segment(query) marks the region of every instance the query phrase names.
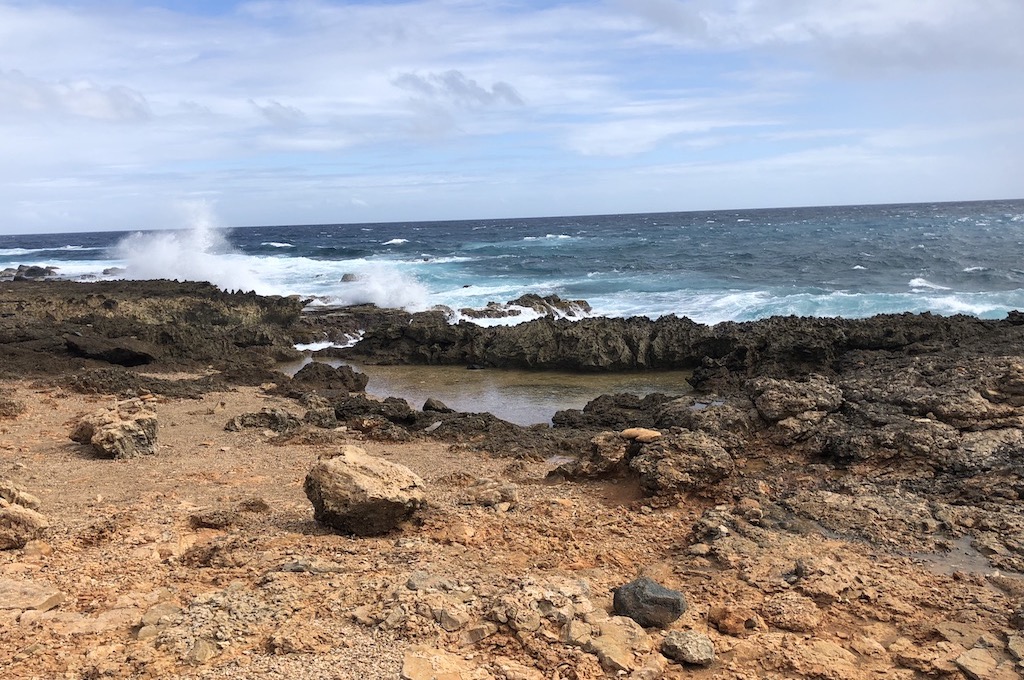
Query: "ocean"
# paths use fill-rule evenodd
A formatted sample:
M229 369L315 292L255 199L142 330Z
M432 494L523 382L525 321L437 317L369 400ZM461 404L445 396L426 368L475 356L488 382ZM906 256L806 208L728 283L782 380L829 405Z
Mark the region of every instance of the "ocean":
M311 305L374 304L417 311L441 305L453 309L452 321L462 318L456 310L511 300L527 292L589 301L593 315L656 317L673 313L706 323L784 315L859 317L896 312L929 312L999 318L1024 304L1024 200L772 209L462 221L218 228L208 213L174 231L99 232L0 236L0 269L22 265L55 266L60 277L78 280L166 278L210 281L224 289L309 297ZM531 318L527 315L483 323L511 323Z

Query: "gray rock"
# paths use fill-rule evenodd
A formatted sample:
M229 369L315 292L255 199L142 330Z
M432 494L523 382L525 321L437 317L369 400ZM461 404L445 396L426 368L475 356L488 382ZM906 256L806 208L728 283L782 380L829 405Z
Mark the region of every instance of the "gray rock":
M314 516L317 521L342 531L364 536L384 534L412 516L416 511L425 505L425 488L421 479L404 466L370 456L363 449L348 445L332 457L322 459L309 471L304 484L305 492L314 507Z
M330 429L336 428L339 424L333 407L329 406L318 408L310 408L305 414L303 418L304 422L319 428Z
M758 411L765 420L773 423L809 411L831 412L837 410L843 401L843 391L823 376L812 374L804 381L781 380L763 378L752 381L748 386L753 401Z
M687 609L687 603L682 593L665 587L647 577L642 577L623 585L614 590L613 604L615 613L632 619L643 627L666 627L681 616Z
M671 631L662 642L661 649L662 654L671 659L682 663L703 666L707 666L713 663L715 658L715 651L713 642L705 635L692 631Z

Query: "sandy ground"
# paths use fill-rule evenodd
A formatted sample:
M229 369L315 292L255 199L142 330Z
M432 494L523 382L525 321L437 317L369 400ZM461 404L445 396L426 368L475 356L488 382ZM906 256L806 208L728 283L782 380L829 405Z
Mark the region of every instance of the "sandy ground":
M1006 576L997 588L987 574L937 558L902 557L814 532L763 535L754 527L711 555L692 529L710 507L695 499L649 502L628 484L611 482L553 483L544 480L554 461L512 461L437 442L386 444L363 441L354 433L320 431L311 443L279 443L269 431L225 432L229 418L273 405L303 415L299 405L249 387L192 400L155 400L160 425L158 455L106 461L67 437L80 415L113 404L111 399L11 382L4 392L27 407L18 417L0 421L0 474L40 498L51 528L24 549L0 551L0 580L54 587L64 594L61 603L46 612L0 608L0 678L397 678L410 651L426 646L455 670L411 677L482 678L585 678L607 677L789 678L964 677L963 655L981 648L995 664L982 678L1017 677L1013 648L1019 633L1006 620L1024 593L1024 581ZM667 661L655 651L665 631L650 630L632 655L636 667L615 672L584 647L566 643L561 623L546 617L538 629L519 631L490 623L500 602L531 603L526 593L582 581L598 614L611 608L610 589L645 573L686 594L690 607L671 630L695 630L712 639L718 657L710 667L687 667ZM425 480L430 504L420 517L384 538L340 536L316 524L301 484L319 454L352 442L373 454L407 466ZM772 598L788 591L799 560L815 565L804 577L803 603L812 602L806 622L794 624L770 615ZM515 484L519 501L506 512L476 503L468 490L481 478ZM729 635L708 622L715 607L751 613L753 625ZM436 614L447 607L466 616L448 626Z

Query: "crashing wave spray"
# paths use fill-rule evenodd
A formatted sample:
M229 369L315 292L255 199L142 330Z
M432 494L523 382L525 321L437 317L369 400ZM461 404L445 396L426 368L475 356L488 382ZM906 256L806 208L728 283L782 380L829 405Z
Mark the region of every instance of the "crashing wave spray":
M189 202L182 205L189 228L181 231L137 232L121 240L113 249L114 256L123 261L125 269L122 277L135 280L162 279L197 281L207 281L226 291L253 291L263 294L274 294L273 290L263 283L252 267L252 261L243 255L234 252L217 226L213 211L206 202Z

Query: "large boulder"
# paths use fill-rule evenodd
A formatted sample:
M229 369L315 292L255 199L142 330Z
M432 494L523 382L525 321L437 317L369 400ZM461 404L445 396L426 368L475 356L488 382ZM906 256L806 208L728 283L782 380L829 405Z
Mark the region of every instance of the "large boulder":
M344 532L364 536L384 534L412 516L416 511L425 505L425 488L421 479L406 467L371 456L359 447L346 445L337 453L319 460L305 478L304 489L314 508L314 516L317 521Z
M343 365L336 368L326 363L314 361L301 368L294 376L293 380L305 387L316 389L326 394L358 392L364 391L368 383L368 376L353 369L349 366Z
M91 445L101 457L121 459L155 454L157 437L157 416L141 398L118 403L113 409L102 409L86 416L76 425L70 436L73 441Z
M698 432L682 431L641 446L638 454L630 458L629 467L638 475L641 485L647 493L658 494L684 492L698 490L720 481L730 475L734 469L734 461L718 440L704 433Z

